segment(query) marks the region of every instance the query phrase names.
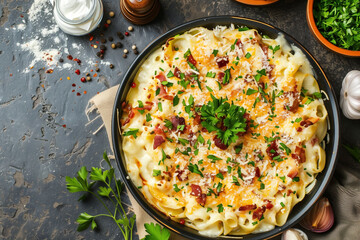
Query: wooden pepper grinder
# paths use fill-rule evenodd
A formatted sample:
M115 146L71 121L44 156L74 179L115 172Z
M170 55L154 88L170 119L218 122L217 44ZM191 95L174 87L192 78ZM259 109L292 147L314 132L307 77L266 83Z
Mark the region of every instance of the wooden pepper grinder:
M155 18L158 14L160 10L160 4L159 0L120 0L120 9L125 18L131 22L135 24L140 25L146 24L150 22L155 19Z

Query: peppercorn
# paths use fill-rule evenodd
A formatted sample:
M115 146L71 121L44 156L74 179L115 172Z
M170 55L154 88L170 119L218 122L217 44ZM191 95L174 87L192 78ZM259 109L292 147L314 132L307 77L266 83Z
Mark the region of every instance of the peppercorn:
M76 69L75 72L77 75L80 75L80 70L78 69Z
M113 37L110 36L108 39L111 43L113 41Z
M101 54L101 52L98 52L96 54L99 58Z
M115 15L116 14L112 11L110 11L109 14L110 17L114 17Z
M116 49L116 44L112 43L111 46L111 48Z
M133 27L131 26L129 26L128 29L129 31L133 31Z
M120 39L124 39L124 36L121 32L117 32L117 34Z
M104 55L102 53L100 56L100 59L104 59Z
M107 49L105 45L100 45L100 49L102 50L106 50Z
M91 81L91 77L89 75L87 78L86 76L86 81Z
M113 69L115 67L113 66L115 65L111 64L109 65L110 69Z
M137 47L134 43L134 45L132 45L132 49L134 50L138 48Z
M97 45L93 45L93 46L96 50L98 47Z
M106 53L104 52L106 51L101 49L100 52L102 54Z
M94 70L97 72L100 72L100 69L98 67Z
M138 55L136 54L140 53L135 49L133 50L134 54Z
M125 32L125 36L129 36L129 33L127 32Z
M111 20L109 18L106 22L107 24L111 24Z
M101 43L106 43L108 41L104 38L101 38L100 42L101 40Z
M117 42L116 45L117 48L121 48L122 47L122 43L121 42Z
M63 58L60 58L59 61L61 63L65 62L64 61Z
M86 76L90 76L90 72L89 74L87 71Z
M85 77L83 77L79 80L81 80L81 82L86 82L86 81Z
M126 54L129 52L127 51L129 50L125 49L122 51Z
M123 54L123 58L127 58L127 54Z

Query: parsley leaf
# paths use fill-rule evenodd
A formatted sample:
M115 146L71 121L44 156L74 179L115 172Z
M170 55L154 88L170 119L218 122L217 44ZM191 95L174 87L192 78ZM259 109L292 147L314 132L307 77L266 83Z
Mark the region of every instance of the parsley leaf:
M269 46L269 49L271 49L274 55L276 51L280 50L280 45L276 45L275 47Z
M161 175L161 170L159 170L153 169L152 177L153 176L155 177Z
M129 128L129 131L124 132L123 135L124 136L133 136L136 140L137 136L138 135L136 135L139 130L140 129L133 128Z
M347 145L344 145L345 149L350 153L352 157L360 163L360 148L356 147L352 147Z
M196 164L189 163L188 168L188 169L190 172L198 174L202 177L204 177L203 174L199 169L198 165Z
M151 234L150 235L146 235L144 239L147 240L168 240L170 237L170 232L168 229L164 228L162 228L159 224L149 223L145 223L144 225L147 233Z

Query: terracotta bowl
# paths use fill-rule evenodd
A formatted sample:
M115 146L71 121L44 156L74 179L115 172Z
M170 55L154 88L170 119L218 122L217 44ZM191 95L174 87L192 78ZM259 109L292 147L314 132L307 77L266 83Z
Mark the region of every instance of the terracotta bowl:
M341 48L335 45L330 42L321 34L316 25L313 13L314 1L315 0L308 0L307 5L307 11L306 9L307 15L307 22L310 29L312 33L319 42L324 46L332 51L347 57L360 57L360 51L349 50Z
M248 5L259 6L264 5L268 5L276 2L280 0L235 0L238 2L243 3Z

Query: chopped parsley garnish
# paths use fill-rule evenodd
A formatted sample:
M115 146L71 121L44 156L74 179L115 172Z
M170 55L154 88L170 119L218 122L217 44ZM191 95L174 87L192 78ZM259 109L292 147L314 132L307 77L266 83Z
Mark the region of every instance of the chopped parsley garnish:
M247 95L251 95L258 92L259 91L251 88L248 88L246 94Z
M158 102L158 107L159 111L163 112L161 111L163 111L162 107L162 103L160 102Z
M248 60L252 55L248 52L247 52L245 56Z
M223 174L219 172L220 173L216 174L216 178L217 177L221 179L224 180L224 178Z
M275 47L269 46L269 49L271 49L274 55L276 51L280 50L280 45L276 45Z
M179 99L178 95L175 95L174 99L173 100L173 105L174 107L178 105L180 99Z
M158 89L155 91L155 94L156 96L159 95L160 91L160 88L156 88Z
M133 128L129 128L129 131L124 132L123 135L124 136L133 136L136 140L137 136L138 135L136 135L139 130L140 129Z
M187 58L191 53L190 49L188 49L184 54L184 58L187 59Z
M206 87L209 92L213 92L213 91L210 87L206 86Z
M283 207L285 207L285 204L282 202L280 202L280 205Z
M215 57L217 56L218 52L218 50L214 49L212 53Z
M243 143L239 143L241 144L235 146L235 150L236 154L240 153L240 151L241 151L243 147Z
M218 210L219 213L223 212L224 208L222 204L219 204L218 206L217 204Z
M146 122L148 122L152 120L151 114L149 113L147 113L146 116Z
M174 184L173 187L173 188L175 192L179 192L181 189L176 185L178 184Z
M216 74L217 73L213 72L209 71L211 72L207 72L206 77L215 78Z
M311 95L316 99L321 99L322 98L322 94L319 92L315 92Z
M198 174L202 177L204 177L203 174L199 169L198 165L196 164L189 163L188 168L188 169L190 172Z
M162 150L162 157L161 162L164 164L165 159L167 158L166 154L162 148L161 152Z
M155 177L161 175L161 170L159 170L153 169L152 177L153 176Z
M214 155L208 155L207 158L213 160L212 163L214 160L214 162L218 160L222 160L222 159Z
M265 184L261 182L260 185L260 190L266 189L265 188Z
M178 138L178 141L184 146L187 144L189 144L189 141L186 139L182 138Z
M240 184L236 176L232 176L233 182L231 182L238 186L240 186Z
M173 125L171 121L167 119L164 120L165 124L165 128L166 127L170 129L174 128L173 127Z
M295 177L291 180L294 182L299 182L300 178L299 177Z
M170 70L167 75L168 78L174 77L174 75L172 71Z
M284 151L285 151L288 156L291 152L290 148L287 147L284 143L280 143L280 147L279 148Z
M266 70L264 69L260 70L257 70L257 73L254 77L257 82L259 82L259 81L262 76L266 76Z
M141 108L145 107L144 106L143 102L140 100L138 100L139 106L137 107ZM146 111L142 109L143 110L138 109L138 111L141 115L142 114Z
M224 71L224 75L225 74L223 78L223 82L221 83L225 84L228 84L230 81L231 74L230 73L230 69L228 69Z
M225 101L227 100L222 98L218 99L211 94L212 101L210 101L205 105L201 106L201 116L203 121L201 122L202 126L206 128L210 132L215 131L218 138L226 145L236 142L238 138L237 133L241 132L245 132L246 120L243 116L245 112L245 109L231 103L231 104ZM227 128L224 130L224 128L221 125Z
M235 45L236 45L238 40L237 38L231 46L231 50L234 50L235 49Z
M240 27L239 26L238 31L246 31L250 29L247 27Z
M173 83L166 81L162 81L161 84L165 86L169 87L173 86Z

